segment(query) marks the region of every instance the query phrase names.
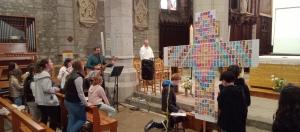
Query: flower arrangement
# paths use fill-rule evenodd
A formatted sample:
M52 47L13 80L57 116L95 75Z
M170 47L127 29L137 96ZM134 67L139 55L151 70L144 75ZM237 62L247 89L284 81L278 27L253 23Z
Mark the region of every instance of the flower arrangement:
M271 79L273 83L273 88L276 92L276 90L279 91L282 89L287 82L287 80L283 78L278 78L273 76L275 75L273 75L272 74Z
M182 80L182 85L180 86L186 90L190 90L192 87L192 81L190 77L186 77L186 78Z

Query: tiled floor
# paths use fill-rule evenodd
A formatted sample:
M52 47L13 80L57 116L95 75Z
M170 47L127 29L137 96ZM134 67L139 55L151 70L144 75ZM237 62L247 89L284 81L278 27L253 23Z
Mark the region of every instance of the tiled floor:
M150 112L144 111L145 110L139 111L131 111L128 109L134 106L126 105L125 103L126 107L127 108L121 107L119 108L120 112L115 114L114 118L118 120L118 132L142 132L144 131L144 127L152 118L155 122L159 122L165 119L165 116L158 114ZM261 130L257 129L253 127L248 127L247 125L247 132L267 132L269 131ZM160 130L156 129L152 129L148 131L151 132L163 132ZM194 132L196 131L190 130L186 130L186 132ZM89 131L87 132L91 132L90 128L89 130L85 130L84 132ZM61 130L57 129L57 132L61 132ZM11 130L7 130L9 131L4 131L7 132L11 132Z

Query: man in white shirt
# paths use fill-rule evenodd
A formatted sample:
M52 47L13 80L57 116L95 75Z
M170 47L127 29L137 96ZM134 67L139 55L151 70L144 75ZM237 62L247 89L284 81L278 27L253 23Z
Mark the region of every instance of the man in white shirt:
M140 48L140 56L141 60L145 59L149 59L154 58L153 52L150 46L149 47L149 42L146 38L144 41L144 45Z

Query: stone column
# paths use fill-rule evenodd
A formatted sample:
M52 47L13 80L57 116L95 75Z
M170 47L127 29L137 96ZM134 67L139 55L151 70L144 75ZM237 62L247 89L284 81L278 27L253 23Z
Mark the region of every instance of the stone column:
M115 64L115 66L125 66L122 72L118 82L119 88L119 101L123 101L137 90L137 86L138 82L137 77L137 73L133 65L133 57L134 59L133 50L133 33L132 24L133 26L132 17L132 0L104 0L105 23L105 35L107 40L111 32L113 32L115 37L115 46L110 45L106 44L106 58L111 58L112 54L111 54L114 46L114 56L118 57L119 59ZM107 68L104 74L105 78L106 86L112 95L114 87L115 81L115 77L109 77L112 70L112 68ZM110 42L113 42L112 39L114 38L110 38Z
M73 20L74 15L73 8L73 4L75 4L77 3L71 0L57 0L58 4L57 8L58 16L58 25L57 29L59 42L59 50L57 51L59 55L62 55L62 50L72 50L74 55L75 54L76 54L74 42L74 28L73 23L74 25L74 18ZM62 56L58 56L61 57L57 60L63 61L62 58ZM69 41L68 39L69 37Z

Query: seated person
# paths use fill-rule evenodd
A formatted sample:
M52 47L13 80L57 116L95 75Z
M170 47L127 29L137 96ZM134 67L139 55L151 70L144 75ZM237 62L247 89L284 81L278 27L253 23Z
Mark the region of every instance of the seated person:
M115 113L115 109L112 107L111 107L109 102L107 98L104 90L101 86L103 82L102 76L95 76L94 79L93 84L90 86L88 94L88 99L89 103L90 103L98 107L100 109L109 112L109 113L108 117L112 118L113 117ZM103 102L104 99L104 104Z
M229 71L226 71L222 73L220 77L220 82L221 80L224 87L224 88L220 93L217 99L218 103L218 106L221 111L219 115L218 121L217 124L222 130L222 131L229 132L243 132L245 131L246 123L246 109L247 111L246 99L243 90L242 86L236 85L234 83L235 76L233 72Z
M181 79L181 78L178 73L174 73L171 77L171 81L169 80L165 80L162 84L163 88L162 95L162 111L165 113L170 114L173 112L185 113L186 112L181 109L179 107L176 103L176 96L173 88L174 88L175 85L179 85L178 84ZM170 115L169 121L169 125L167 125L167 121L165 120L160 123L154 122L152 120L145 126L144 131L146 131L154 127L160 129L174 128L175 124L174 118L173 120ZM178 117L177 120L177 122L182 122L188 120L188 118L186 117Z

